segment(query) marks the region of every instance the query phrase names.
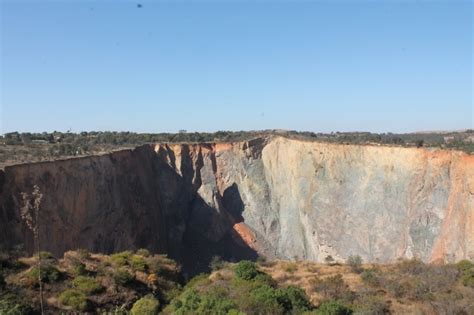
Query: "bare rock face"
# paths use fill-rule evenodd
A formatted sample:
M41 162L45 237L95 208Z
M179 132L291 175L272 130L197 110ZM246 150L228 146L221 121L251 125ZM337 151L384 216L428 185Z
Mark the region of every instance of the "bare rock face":
M51 162L10 166L0 176L0 243L8 247L23 243L28 250L32 250L32 236L20 218L20 209L24 203L20 192L30 193L34 184L39 186L43 195L40 227L44 249L59 255L69 249L82 248L109 253L114 251L144 247L167 254L181 261L191 273L206 265L211 256L218 254L228 259L255 258L259 254L273 258L323 260L328 255L342 260L351 255L359 255L367 262L389 262L401 257L417 257L426 261L454 261L466 258L474 259L474 156L460 152L396 147L347 145L310 142L274 137L236 143L202 144L168 144L148 145L105 155Z

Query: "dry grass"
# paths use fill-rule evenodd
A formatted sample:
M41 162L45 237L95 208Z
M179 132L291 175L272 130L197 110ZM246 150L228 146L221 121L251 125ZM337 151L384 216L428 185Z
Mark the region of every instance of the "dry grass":
M291 263L283 261L277 261L270 264L267 263L259 266L262 271L272 276L277 282L279 286L295 285L304 289L310 300L315 305L319 305L324 298L315 290L315 286L320 280L340 274L351 291L356 292L363 292L369 288L362 280L361 275L353 272L349 266L345 265L330 265L318 263L306 262ZM390 309L393 314L438 314L431 301L422 301L406 298L397 298L389 294L383 287L379 287L375 292L385 301L390 305ZM453 288L464 296L462 300L453 302L454 304L465 305L473 304L474 311L474 302L469 302L470 300L474 301L474 294L472 289L464 287L460 284L456 284ZM376 265L376 267L382 273L388 274L394 270L395 265ZM375 267L373 264L364 264L362 269L370 269Z
M261 270L270 275L282 286L294 285L303 288L309 297L312 303L319 304L321 300L321 296L313 290L315 280L319 278L324 279L324 278L341 274L345 283L348 285L351 290L356 291L362 287L363 285L359 275L351 272L350 267L343 265L335 265L331 266L324 264L308 262L303 262L299 263L282 261L277 261L271 266L260 266Z

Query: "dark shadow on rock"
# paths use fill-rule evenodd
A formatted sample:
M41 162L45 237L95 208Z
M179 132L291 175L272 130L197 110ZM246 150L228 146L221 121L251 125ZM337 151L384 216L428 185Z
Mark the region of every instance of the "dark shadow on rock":
M228 212L234 219L236 223L244 221L242 214L244 210L244 204L240 195L237 183L233 183L232 185L225 190L222 198L223 204L225 208Z
M199 194L198 190L202 183L201 174L201 169L204 165L202 153L198 151L195 163L191 160L188 146L182 146L181 151L181 174L176 173L175 164L169 165L166 161L176 159L166 155L174 153L169 150L159 151L157 164L158 176L161 198L161 207L165 210L168 233L168 248L167 255L181 264L184 276L188 278L202 272L210 271L209 264L214 256L219 256L228 261L238 261L243 259L256 260L258 256L257 252L247 245L233 227L234 223L243 222L242 214L244 210L244 205L238 187L235 183L226 189L222 196L216 195L217 204L221 206L219 210L206 203Z
M26 228L20 217L20 192L30 192L33 183L39 183L45 197L42 202L42 222L55 222L49 226L42 225L43 250L49 251L60 258L65 251L83 248L94 252L109 253L146 248L154 253L166 254L182 265L183 271L188 277L207 270L212 257L217 255L227 260L256 259L258 254L234 231L234 224L243 221L244 206L237 184L230 185L221 196L218 191L213 192L213 206L203 200L198 191L205 179L200 176L207 158L211 159L213 171L216 172L216 162L211 147L207 148L205 154L197 147L182 145L180 158L168 145L161 145L157 152L153 146L142 146L130 151L115 152L107 155L67 161L48 162L28 169L28 176L19 176L25 172L14 171L25 166L13 166L9 172L0 172L0 244L9 247L18 244L23 244L30 254L33 248L32 235ZM55 187L60 184L63 189L66 182L67 186L60 195ZM77 192L82 192L81 202L75 202ZM102 164L109 166L107 172L100 168Z
M233 228L233 218L226 213L218 213L216 209L209 207L201 197L197 194L193 211L198 207L201 215L206 215L200 219L200 222L193 221L188 224L182 240L182 250L183 256L178 260L182 265L184 276L188 278L200 273L210 271L210 262L214 256L219 256L226 261L255 260L258 258L257 252L245 243L245 242ZM210 239L213 233L208 231L214 228L219 230L214 233L223 235L216 239ZM222 218L215 218L216 214Z

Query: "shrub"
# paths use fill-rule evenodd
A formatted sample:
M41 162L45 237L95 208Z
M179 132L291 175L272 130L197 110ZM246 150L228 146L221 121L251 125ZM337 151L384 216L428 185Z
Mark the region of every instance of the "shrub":
M145 257L149 257L150 255L150 254L149 250L145 249L139 249L136 251L136 255L142 256Z
M378 273L379 272L375 269L370 269L363 271L361 274L361 278L364 283L370 286L375 287L379 285L380 285L380 281Z
M71 272L75 277L85 275L87 274L86 265L78 260L76 259L74 259L71 264L72 265Z
M124 268L120 268L115 272L113 277L116 284L124 286L131 283L134 279L134 277L128 270Z
M396 265L396 268L401 272L407 274L414 275L418 275L426 271L426 266L422 261L415 258L413 259L407 260L403 260Z
M173 302L174 313L178 315L183 314L192 314L198 308L201 301L201 298L198 293L196 289L190 289L183 292L179 299L175 299Z
M40 258L43 260L55 260L55 258L52 254L52 253L45 251L41 251L39 254Z
M201 296L200 302L196 310L196 314L227 314L230 310L234 309L238 306L226 296L226 294L222 288L213 288L208 292Z
M54 266L50 264L46 264L41 266L41 281L45 283L52 283L56 282L60 279L61 275L61 274L58 269ZM38 266L36 266L26 273L26 278L28 279L28 283L31 285L38 285L38 282L39 270Z
M251 280L255 278L258 274L258 271L256 267L255 263L252 262L247 260L243 260L236 264L235 269L234 268L237 277L244 280Z
M459 271L463 273L473 268L474 268L474 263L469 260L462 260L457 263L456 262L456 267L457 267Z
M390 282L395 282L400 281L401 290L397 296L405 295L411 299L416 300L433 300L436 294L449 291L449 288L457 281L459 274L457 267L453 265L444 265L440 266L434 265L426 265L418 261L413 260L400 263L397 269L401 270L401 274L396 274L396 279L391 279ZM390 290L390 286L386 286Z
M296 271L297 271L297 265L294 263L286 263L284 267L284 271L292 274Z
M461 277L461 281L464 286L470 287L474 288L474 263L468 260L462 260L456 264L457 269L462 273Z
M474 269L470 269L470 270L464 272L464 273L461 278L463 285L469 287L474 288Z
M91 277L79 276L73 280L73 286L78 290L88 295L100 293L103 289L102 285L95 279Z
M391 279L393 280L388 280L384 285L389 293L394 296L394 297L399 298L403 297L406 293L407 290L406 289L397 279Z
M131 315L153 315L158 314L159 308L160 305L158 300L154 297L152 295L148 295L144 297L135 302L131 310Z
M283 314L284 310L283 306L278 302L278 297L277 293L275 289L267 285L263 285L255 288L247 295L245 300L241 301L245 307L246 306L245 310L250 311L251 309L253 314ZM238 303L239 307L242 304Z
M147 270L148 267L146 262L143 256L135 255L133 255L130 260L129 262L131 266L134 270L141 271L143 272Z
M347 264L350 266L352 271L356 273L358 273L362 272L362 267L361 269L362 263L362 259L360 256L356 255L357 256L349 256L347 260Z
M252 280L254 281L256 285L264 285L264 284L269 286L274 287L277 285L276 281L269 275L265 273L261 272L257 274L257 276Z
M291 313L291 312L296 313L300 313L306 311L310 309L311 305L306 294L305 294L304 290L298 287L292 286L276 290L277 296L277 300L280 305L284 308L286 312Z
M209 268L213 271L216 271L222 269L224 266L224 262L220 256L213 256L209 264Z
M131 259L132 253L131 251L125 251L123 252L117 253L110 256L111 261L114 266L119 267L127 265L129 262L130 257Z
M415 279L409 288L408 292L408 296L410 299L417 300L432 300L433 298L433 293L430 289L429 284L425 281L419 279Z
M87 310L89 305L88 302L86 295L84 293L77 290L71 289L70 289L63 291L59 296L59 302L63 305L72 307L74 310L79 311L85 311Z
M211 281L209 279L209 275L204 273L201 273L192 278L186 285L186 289L187 288L206 287L210 285Z
M335 262L334 258L330 255L326 256L325 260L326 264L331 265Z
M320 294L326 299L341 300L339 299L352 300L353 298L353 293L349 289L348 285L344 281L341 274L336 274L338 275L328 277L323 279L316 279L314 286L314 290Z
M4 315L31 314L35 314L37 313L31 305L25 303L23 299L18 296L11 294L7 294L0 297L0 314Z
M149 271L158 275L162 275L164 269L159 259L156 259L156 257L153 257L148 260L148 265L147 263L148 269Z
M368 314L381 315L390 313L390 309L388 304L383 298L373 295L365 296L361 299L357 301L355 308L357 314Z
M321 304L316 311L316 315L351 315L353 312L350 308L339 302L334 300L330 300L332 301L328 301Z
M3 272L1 268L0 270L0 288L2 288L6 285L5 278L3 274Z

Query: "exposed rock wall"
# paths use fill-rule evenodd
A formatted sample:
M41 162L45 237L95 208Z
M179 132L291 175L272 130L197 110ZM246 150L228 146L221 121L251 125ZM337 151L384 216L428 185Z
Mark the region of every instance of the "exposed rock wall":
M430 151L423 149L375 146L343 145L300 141L277 137L238 143L150 145L100 156L7 167L0 175L0 243L9 246L22 243L31 251L33 239L18 215L23 203L20 192L30 192L36 183L43 193L41 231L44 248L60 255L66 249L81 247L106 252L143 247L160 252L165 252L180 260L191 269L204 266L212 255L220 254L228 258L254 258L257 252L272 257L321 261L328 255L341 259L357 254L367 261L389 262L401 257L418 257L426 261L474 259L474 156L454 151Z

